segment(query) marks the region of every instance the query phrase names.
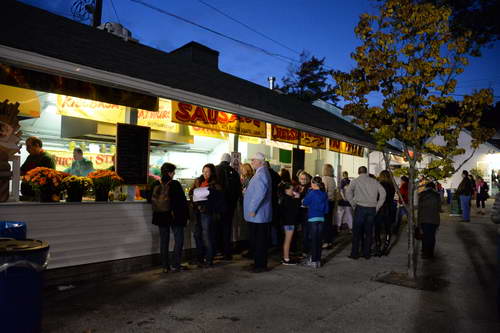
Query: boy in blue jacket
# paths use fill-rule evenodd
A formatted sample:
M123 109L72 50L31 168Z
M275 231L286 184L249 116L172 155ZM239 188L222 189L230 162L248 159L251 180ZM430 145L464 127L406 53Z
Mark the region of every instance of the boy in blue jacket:
M311 253L309 258L305 264L310 267L317 268L321 268L321 254L322 244L321 244L323 224L325 220L325 216L328 212L329 208L327 195L322 188L324 188L321 177L315 177L311 180L311 189L307 194L303 201L303 205L308 208L308 221L307 226L309 229L310 245Z

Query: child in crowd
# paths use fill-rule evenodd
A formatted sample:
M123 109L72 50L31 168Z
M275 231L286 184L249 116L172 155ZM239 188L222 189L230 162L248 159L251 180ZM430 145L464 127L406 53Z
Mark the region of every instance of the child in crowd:
M308 221L307 225L310 242L311 255L305 262L306 265L314 268L321 268L321 253L322 243L321 245L323 224L325 217L329 210L328 197L322 188L324 189L321 177L315 176L311 182L311 189L307 194L303 201L303 205L308 208Z
M290 247L292 240L296 223L297 225L300 204L299 193L294 192L294 186L290 183L284 183L282 186L282 193L280 193L280 200L279 204L281 225L282 225L285 233L285 238L283 244L283 258L282 265L292 265L297 264L290 260Z

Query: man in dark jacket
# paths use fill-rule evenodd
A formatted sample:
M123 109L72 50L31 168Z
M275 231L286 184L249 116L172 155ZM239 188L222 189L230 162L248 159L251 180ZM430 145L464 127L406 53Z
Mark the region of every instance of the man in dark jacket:
M282 244L282 240L283 236L280 229L279 203L279 190L278 190L281 179L280 175L273 169L268 161L266 161L265 165L269 170L270 175L271 179L272 193L272 197L273 219L271 225L272 229L271 236L271 244L274 246L278 246Z
M42 149L43 143L39 138L35 137L29 137L26 141L26 150L28 151L29 155L23 164L20 169L22 176L26 175L27 172L38 167L45 167L55 169L55 164L54 160L51 155L46 152ZM24 198L30 200L35 194L33 190L29 184L25 182L22 182L21 187L21 192Z
M434 182L430 182L425 185L425 190L418 195L418 223L423 233L422 246L422 259L431 259L434 255L435 241L435 235L440 223L441 199L440 195L436 190Z
M457 189L456 193L459 197L460 201L460 205L462 210L463 220L460 222L470 222L470 203L474 190L474 186L470 180L469 177L468 171L464 170L462 173L462 180Z
M225 260L232 260L232 240L233 220L237 204L242 192L240 178L238 172L230 166L231 156L227 153L223 153L220 164L216 166L216 174L217 180L224 194L225 204L225 209L221 210L221 215L217 225L216 239L218 239L217 244L221 245L224 255Z
M161 168L161 175L162 173L161 183L157 183L153 190L151 201L153 205L153 224L159 226L160 238L160 255L164 272L172 271L177 272L181 270L181 262L184 238L184 229L187 223L189 212L185 194L181 184L177 181L172 179L174 178L176 166L170 163L164 163ZM170 266L169 253L170 233L171 229L173 233L175 242L172 268Z

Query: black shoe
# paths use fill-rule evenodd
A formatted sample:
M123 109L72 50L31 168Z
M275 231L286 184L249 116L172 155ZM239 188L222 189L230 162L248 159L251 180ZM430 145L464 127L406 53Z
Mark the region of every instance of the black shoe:
M286 260L284 259L280 262L284 265L297 265L297 262L290 259Z
M369 255L363 257L367 260L370 260L371 258L371 256Z
M190 269L186 266L181 266L183 265L176 267L171 267L171 269L172 273L176 273L189 270Z
M358 255L354 256L355 255L350 255L347 257L354 260L358 260L360 257Z
M261 273L266 272L269 270L266 268L254 268L253 270L252 268L252 273Z

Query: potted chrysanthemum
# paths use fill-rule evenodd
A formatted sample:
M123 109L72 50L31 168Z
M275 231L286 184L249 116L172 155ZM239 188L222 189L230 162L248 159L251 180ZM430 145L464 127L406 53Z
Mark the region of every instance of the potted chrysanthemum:
M98 170L88 174L88 177L92 180L95 196L95 201L108 201L109 192L115 188L123 183L123 179L115 172L110 170Z
M25 176L23 176L23 180L29 183L33 189L37 197L42 202L56 202L60 200L61 185L62 181L68 174L63 172L58 171L54 169L43 167L37 167L27 172Z
M93 183L89 177L81 177L73 175L67 177L62 180L62 188L66 194L66 202L81 202L84 195L88 194L91 191Z

